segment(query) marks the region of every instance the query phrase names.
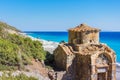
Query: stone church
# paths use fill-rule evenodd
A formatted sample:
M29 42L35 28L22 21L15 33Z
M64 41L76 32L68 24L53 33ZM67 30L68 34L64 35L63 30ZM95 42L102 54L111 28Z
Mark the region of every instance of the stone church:
M65 79L68 80L116 80L116 57L115 53L110 47L103 43L100 43L99 40L99 35L100 29L94 28L91 27L85 24L82 24L74 28L69 29L69 39L68 43L63 43L59 44L59 46L55 49L54 53L54 57L56 65L59 69L64 70L65 70L68 75L69 75L69 79Z

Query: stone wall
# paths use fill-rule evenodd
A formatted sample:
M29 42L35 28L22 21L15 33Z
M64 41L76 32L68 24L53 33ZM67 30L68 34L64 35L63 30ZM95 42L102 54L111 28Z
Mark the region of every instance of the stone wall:
M66 70L66 66L67 56L63 49L59 46L54 52L55 61L57 68L61 69L62 70Z
M82 35L82 42L85 43L91 43L95 44L99 43L99 32L91 31L85 31L87 32L83 32Z
M91 63L90 56L88 55L84 56L79 54L76 54L76 59L75 57L76 61L76 69L75 67L76 72L75 79L73 80L90 80L91 76L91 65L90 67Z
M95 43L93 44L99 43L99 32L95 31L91 31L81 32L77 32L69 31L69 43L75 44L79 44L90 43Z

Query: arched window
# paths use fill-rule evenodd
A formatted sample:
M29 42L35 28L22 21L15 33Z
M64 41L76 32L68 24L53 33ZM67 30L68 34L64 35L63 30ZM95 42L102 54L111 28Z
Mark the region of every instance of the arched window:
M109 62L108 57L103 54L100 54L96 60L96 64L108 64Z

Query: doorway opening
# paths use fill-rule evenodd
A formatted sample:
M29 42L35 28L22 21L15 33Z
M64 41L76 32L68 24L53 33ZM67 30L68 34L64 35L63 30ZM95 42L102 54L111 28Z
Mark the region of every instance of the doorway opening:
M107 80L107 76L105 72L103 73L98 73L98 78L97 76L98 79L96 80Z

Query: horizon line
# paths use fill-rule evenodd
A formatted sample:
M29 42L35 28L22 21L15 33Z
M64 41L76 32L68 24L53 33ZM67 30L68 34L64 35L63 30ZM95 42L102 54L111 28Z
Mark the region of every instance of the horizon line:
M69 32L67 31L49 31L45 30L47 31L21 31L24 32ZM120 32L120 31L99 31L102 32Z

